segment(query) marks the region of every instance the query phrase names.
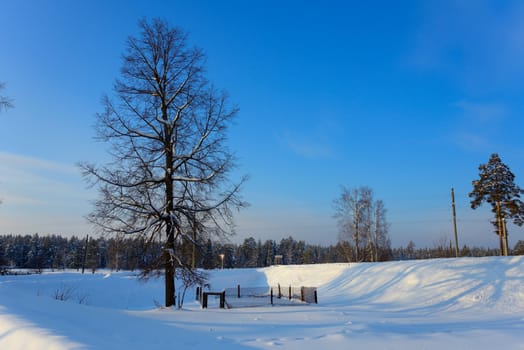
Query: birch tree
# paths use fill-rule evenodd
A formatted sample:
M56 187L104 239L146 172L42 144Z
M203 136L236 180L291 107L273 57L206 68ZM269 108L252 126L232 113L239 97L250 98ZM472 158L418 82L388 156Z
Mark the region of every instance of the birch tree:
M350 188L342 187L342 191L339 197L334 200L335 217L338 221L339 229L339 241L346 242L354 249L351 260L356 261L379 261L383 251L389 251L390 243L388 236L388 224L386 220L386 210L383 201L373 199L373 192L371 188L364 186L354 188Z
M373 261L377 262L380 261L389 260L390 256L390 250L391 244L388 233L389 225L386 219L386 210L384 202L381 200L376 200L374 203L374 225L373 236L372 253Z
M217 91L205 78L204 66L205 56L201 49L189 46L186 33L179 28L170 26L165 20L139 21L140 35L128 37L119 79L115 82L112 95L103 97L103 111L97 115L96 133L100 140L109 144L111 161L104 165L85 163L80 165L88 182L98 188L99 196L88 219L104 234L140 235L150 242L162 240L163 250L160 263L165 273L165 303L167 307L175 305L175 278L177 271L192 272L185 259L177 254L177 245L182 241L196 243L195 232L205 232L210 235L226 235L232 232L233 212L245 205L238 194L244 178L234 182L229 179L234 165L234 157L226 143L228 127L237 115L237 108L231 105L226 93Z

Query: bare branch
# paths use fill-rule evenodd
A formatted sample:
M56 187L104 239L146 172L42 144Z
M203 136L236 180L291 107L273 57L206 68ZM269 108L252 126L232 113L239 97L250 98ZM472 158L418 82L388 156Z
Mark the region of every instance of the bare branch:
M6 110L14 107L13 100L10 98L9 97L0 95L0 111L2 111L2 109ZM0 91L2 91L5 87L5 83L0 82Z

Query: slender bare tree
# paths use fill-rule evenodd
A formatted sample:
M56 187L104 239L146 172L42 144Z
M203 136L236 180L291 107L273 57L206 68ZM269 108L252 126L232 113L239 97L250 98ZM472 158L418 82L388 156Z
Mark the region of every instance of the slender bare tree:
M389 224L386 219L386 210L384 202L381 200L376 200L373 205L374 209L374 219L373 238L372 251L373 261L377 262L379 261L388 260L390 256L390 249L391 245L388 232Z
M361 192L358 188L350 189L342 186L342 192L339 198L334 200L335 213L334 217L338 219L339 227L339 240L344 241L352 241L354 249L353 260L358 261L361 259L360 254L360 247L363 233L362 227L363 205L361 197Z
M229 102L227 94L216 91L204 77L204 55L201 49L190 47L187 42L187 34L179 28L170 26L165 20L140 21L141 36L128 38L120 78L115 81L113 98L103 97L104 111L97 115L96 131L99 139L110 144L111 162L103 166L86 163L80 165L88 182L99 189L99 197L94 204L94 210L87 218L104 233L144 235L148 241L163 240L162 266L165 271L165 303L167 307L175 305L175 271L191 272L191 268L177 252L177 244L183 241L195 242L195 227L210 234L225 235L232 232L233 211L245 205L238 194L245 177L234 183L228 179L234 166L234 157L225 143L228 127L238 112Z

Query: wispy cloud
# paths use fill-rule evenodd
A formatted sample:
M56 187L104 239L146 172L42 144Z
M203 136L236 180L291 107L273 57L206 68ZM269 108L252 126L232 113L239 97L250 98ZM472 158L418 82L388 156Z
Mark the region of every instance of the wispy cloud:
M312 123L306 123L300 127L284 129L274 135L281 145L300 157L311 159L334 159L337 155L337 140L343 137L344 128L344 124L340 122L336 117L325 116Z
M469 132L457 132L452 135L452 142L462 149L466 151L474 152L481 151L487 151L492 150L494 146L489 137L482 135L478 133L477 134Z
M278 136L279 140L285 144L293 153L302 157L316 159L322 159L333 158L335 154L334 150L327 144L322 142L321 141L310 136L302 135L295 133L286 132Z
M65 196L70 198L81 192L85 189L85 185L82 183L79 170L73 165L69 165L38 158L10 153L0 152L0 193L2 193L4 198L24 198L23 202L28 203L48 203L50 199L59 196ZM18 200L14 201L19 203L23 201Z
M24 206L36 206L43 205L47 204L46 201L27 196L15 195L8 195L1 198L2 200L11 205Z
M506 2L501 6L498 2L482 1L454 1L444 0L436 2L424 2L419 18L419 30L415 33L407 55L407 61L409 65L423 71L435 71L457 80L468 91L482 91L502 88L507 89L508 83L519 90L524 73L524 3L518 1Z
M480 124L493 123L497 123L503 120L508 114L508 108L502 104L492 103L480 103L463 100L453 104L457 107L462 111L463 117L468 119L469 122L482 123Z
M4 152L0 152L0 198L3 202L0 206L0 233L8 233L58 232L59 224L65 220L76 223L80 230L85 231L85 219L81 216L88 213L90 196L81 178L79 171L75 166L33 157ZM73 224L66 230L75 233L71 228Z
M502 128L504 122L510 113L509 108L502 104L489 102L474 102L466 100L461 100L452 105L458 109L458 118L452 133L452 142L461 148L467 151L493 151L495 144L493 141L497 134L498 130Z
M16 154L5 152L0 151L0 162L1 166L7 169L24 169L43 170L56 172L65 173L69 174L78 173L78 170L72 165L68 165L47 160L23 155Z

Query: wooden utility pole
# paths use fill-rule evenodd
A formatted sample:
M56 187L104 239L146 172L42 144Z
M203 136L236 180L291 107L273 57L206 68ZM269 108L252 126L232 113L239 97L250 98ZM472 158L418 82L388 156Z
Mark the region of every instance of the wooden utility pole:
M86 238L85 246L84 251L82 265L82 274L84 274L85 267L87 254L88 244L89 239L89 235L87 235Z
M455 200L454 195L454 190L452 186L451 191L452 206L453 222L454 229L455 247L455 256L457 257L459 256L458 239L457 229L456 220Z

